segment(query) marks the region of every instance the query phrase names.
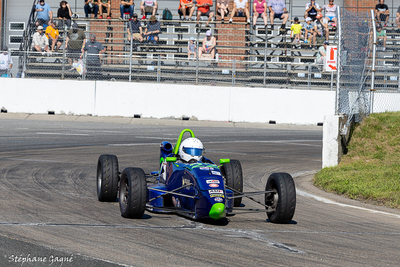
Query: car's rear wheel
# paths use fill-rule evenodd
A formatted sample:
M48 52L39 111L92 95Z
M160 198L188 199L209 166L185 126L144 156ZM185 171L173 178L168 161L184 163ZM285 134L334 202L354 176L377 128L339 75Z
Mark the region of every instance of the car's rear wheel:
M224 163L221 170L223 175L225 179L226 185L227 186L241 193L243 192L243 179L242 168L240 162L237 160L230 160L230 162L228 163ZM241 196L240 198L234 198L234 207L236 207L240 206L242 200ZM235 192L234 191L234 196L236 196L240 195L239 193Z
M119 203L121 215L126 218L133 218L137 219L142 218L145 211L147 198L147 187L146 178L145 174L143 170L139 168L127 168L122 172L121 177L119 195Z
M265 194L265 204L269 208L275 210L267 213L267 215L270 221L274 223L289 223L292 219L294 215L296 204L296 191L294 181L291 175L287 173L274 173L270 175L267 181L266 187L266 191L276 191L276 193L269 193Z
M97 195L99 201L108 202L115 202L117 198L118 190L119 175L118 164L118 158L114 155L101 155L98 160L97 169Z

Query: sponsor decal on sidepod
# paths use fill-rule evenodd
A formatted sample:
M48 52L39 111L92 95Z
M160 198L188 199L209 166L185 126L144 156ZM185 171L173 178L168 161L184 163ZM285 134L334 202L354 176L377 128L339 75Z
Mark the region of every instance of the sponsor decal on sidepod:
M218 180L206 180L206 183L209 184L218 184L221 182Z
M217 184L209 184L209 187L214 187L215 188L220 186Z
M215 200L213 201L218 202L223 202L223 198L219 197L217 197L213 199Z

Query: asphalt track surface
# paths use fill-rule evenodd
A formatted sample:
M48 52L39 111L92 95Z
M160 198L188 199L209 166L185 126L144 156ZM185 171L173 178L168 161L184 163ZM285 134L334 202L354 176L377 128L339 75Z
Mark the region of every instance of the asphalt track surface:
M127 122L119 118L97 119L74 117L58 117L0 114L0 266L247 266L398 266L400 262L400 211L361 203L319 190L311 185L312 174L321 167L322 142L322 127L240 124L204 122L183 122L153 120L131 121ZM204 143L207 157L217 162L220 158L240 159L243 168L245 190L263 190L268 176L274 172L289 172L294 178L297 189L297 205L295 215L291 223L282 225L269 222L265 213L236 214L221 222L205 221L194 221L172 214L159 214L147 212L141 220L124 219L120 215L118 203L101 203L96 198L96 165L99 154L117 154L121 171L124 167L141 167L148 173L158 169L159 143L165 140L175 143L179 133L185 128L191 128ZM245 208L261 208L255 203L244 199Z

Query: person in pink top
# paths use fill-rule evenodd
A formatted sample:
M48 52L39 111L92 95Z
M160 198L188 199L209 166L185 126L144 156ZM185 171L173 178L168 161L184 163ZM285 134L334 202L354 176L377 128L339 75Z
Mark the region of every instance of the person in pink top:
M268 21L267 10L268 10L266 1L264 0L254 0L253 7L254 12L253 15L253 30L257 29L256 28L256 24L257 18L262 18L264 22L265 28L267 28L267 19Z

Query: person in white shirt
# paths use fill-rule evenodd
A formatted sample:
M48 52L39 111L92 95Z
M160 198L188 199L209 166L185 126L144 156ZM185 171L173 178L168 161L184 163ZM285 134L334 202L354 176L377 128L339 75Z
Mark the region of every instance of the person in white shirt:
M8 47L3 45L2 52L0 55L0 77L4 76L9 75L9 71L12 67L13 63L12 59L9 53L8 52Z
M32 40L32 49L33 51L42 52L47 51L45 52L50 52L49 47L49 43L48 39L43 31L43 26L39 25L35 34L33 35Z
M249 1L248 3L248 0L234 0L234 4L233 9L231 14L231 18L229 19L229 23L231 23L233 22L233 18L234 16L239 17L246 17L247 21L247 24L250 24Z
M143 15L142 20L146 19L146 14L150 14L153 16L155 16L156 12L157 12L158 6L157 0L142 0L140 7L140 10L142 14Z

